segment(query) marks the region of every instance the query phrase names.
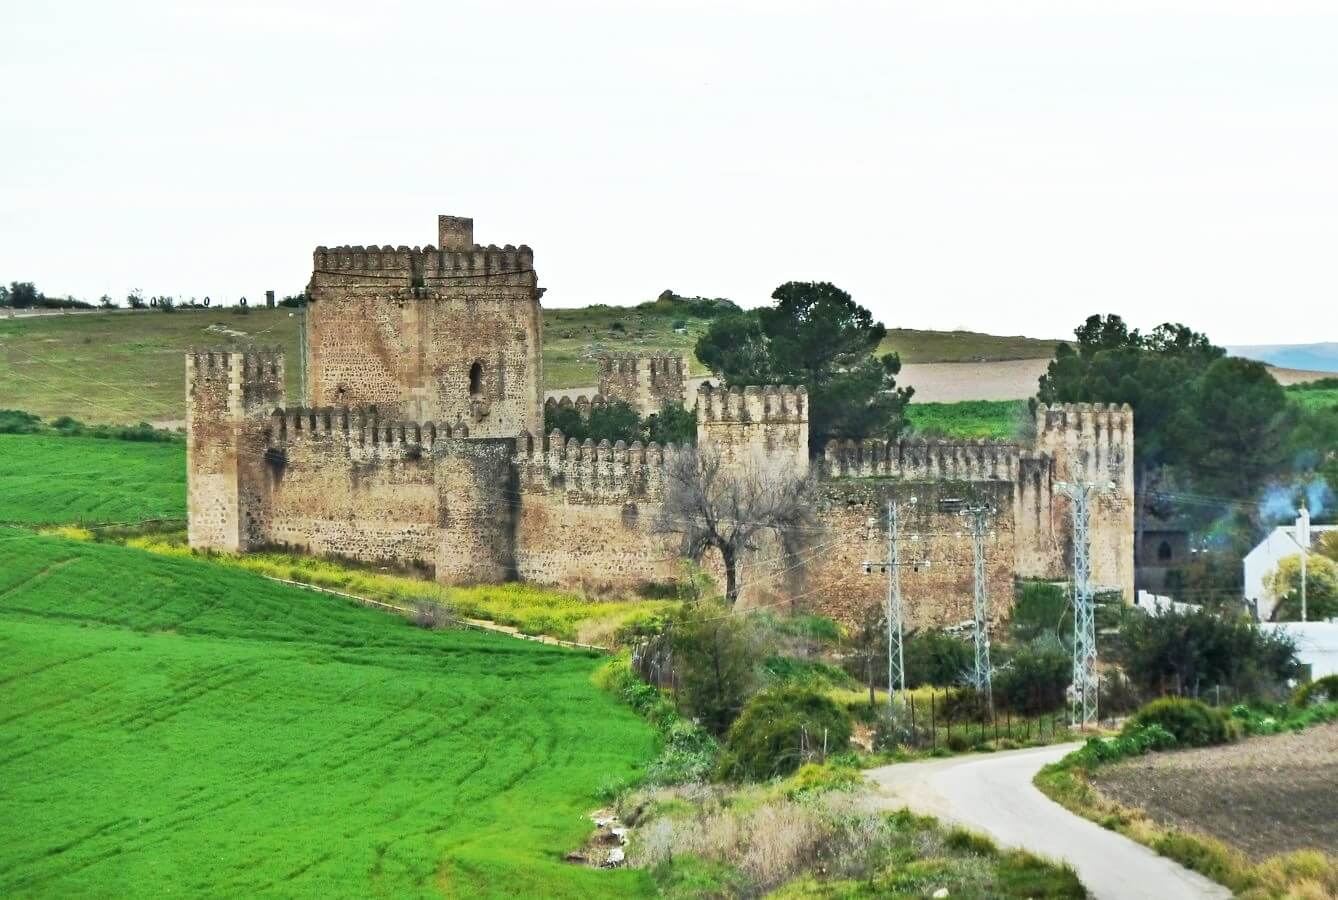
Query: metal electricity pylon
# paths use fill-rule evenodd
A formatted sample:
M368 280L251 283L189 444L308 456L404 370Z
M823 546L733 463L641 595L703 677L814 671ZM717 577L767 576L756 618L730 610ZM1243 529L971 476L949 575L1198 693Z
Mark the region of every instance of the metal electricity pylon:
M870 574L876 569L888 575L886 602L886 618L888 642L888 665L889 715L894 712L895 698L905 690L904 635L904 619L900 578L899 523L900 503L895 500L888 500L886 506L887 541L886 558L881 562L866 560L863 565L865 573ZM917 498L911 497L908 502L913 506L917 503Z
M1097 656L1095 621L1095 594L1091 580L1090 538L1089 533L1091 501L1098 489L1096 485L1088 482L1058 482L1057 487L1072 501L1074 630L1073 653L1073 701L1071 711L1071 723L1083 727L1095 723L1098 715L1098 676L1096 668Z
M975 664L972 682L978 691L986 696L991 713L993 709L992 688L992 673L990 654L987 584L985 557L985 539L987 535L989 518L995 511L992 506L980 504L969 504L959 511L966 518L972 540L974 583L974 601L973 605Z

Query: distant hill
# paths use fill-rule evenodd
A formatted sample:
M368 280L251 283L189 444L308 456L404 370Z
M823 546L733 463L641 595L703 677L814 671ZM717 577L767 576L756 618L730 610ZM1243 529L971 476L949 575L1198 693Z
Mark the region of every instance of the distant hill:
M242 316L235 308L209 310L82 312L71 315L0 317L0 409L25 409L48 419L67 414L86 422L132 422L143 420L174 428L184 416L184 352L189 346L242 347L255 344L279 346L288 354L288 396L297 397L299 379L297 331L302 321L302 310L256 308ZM598 375L591 354L597 351L681 351L688 355L695 376L706 372L691 356L696 340L727 307L722 301L679 297L666 291L658 300L630 307L599 306L544 309L544 361L546 389L562 390L595 385ZM898 351L907 367L900 382L917 386L917 400L1007 400L1030 395L1057 341L959 331L943 332L891 329L881 351ZM985 369L943 363L997 364L1001 370Z
M1338 373L1338 342L1308 344L1242 345L1226 347L1227 351L1233 355L1267 363L1281 368Z

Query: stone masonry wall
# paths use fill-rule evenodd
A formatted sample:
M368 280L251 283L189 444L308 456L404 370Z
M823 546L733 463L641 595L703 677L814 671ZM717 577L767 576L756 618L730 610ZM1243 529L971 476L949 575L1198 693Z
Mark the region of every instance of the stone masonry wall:
M599 369L598 393L610 400L626 402L644 416L657 412L667 403L687 404L688 366L683 354L662 354L606 353L595 356Z
M1052 482L1088 482L1098 486L1091 507L1090 530L1092 578L1098 588L1119 590L1130 604L1134 599L1133 541L1134 537L1134 439L1133 410L1127 405L1071 404L1052 408L1041 405L1036 412L1036 451L1052 460ZM1052 527L1059 533L1053 540L1047 534L1027 535L1030 542L1048 554L1049 577L1067 577L1071 569L1071 500L1053 484L1048 488ZM1042 511L1037 519L1044 521L1045 488L1037 492L1036 504ZM1059 554L1047 549L1056 545L1063 548ZM1024 506L1030 519L1032 506Z
M809 469L807 390L802 386L751 386L744 388L720 388L706 383L698 389L696 404L698 431L697 446L716 452L726 466L759 472L775 472L803 476Z
M377 562L435 567L440 535L436 456L447 435L438 436L435 426L383 422L368 413L343 409L287 409L253 426L266 432L267 451L263 479L269 495L270 519L266 543L298 548L307 552Z
M314 253L307 314L310 399L313 406L374 405L387 417L467 424L474 436L512 437L524 428L533 432L542 429L542 317L532 251L527 247L462 245L473 233L469 220L444 217L440 236L450 247L318 247Z
M245 548L256 517L263 516L263 501L245 487L253 480L253 468L257 451L254 433L247 428L247 419L283 402L284 360L278 351L198 351L186 355L188 510L188 538L191 546L235 552Z
M899 552L906 627L944 627L973 619L974 578L972 545L966 521L957 511L962 500L990 504L998 511L991 519L986 548L987 593L992 623L1006 618L1012 608L1015 547L1010 483L999 481L961 482L946 481L920 482L879 479L844 479L823 483L818 517L827 532L816 536L817 549L810 552L803 590L810 593L807 607L852 624L886 602L887 576L878 572L863 574L863 560L884 561L887 557L885 505L889 499L899 500Z
M518 575L523 579L578 589L634 588L646 582L669 580L678 572L677 537L655 532L663 489L663 462L677 448L617 443L567 440L556 430L546 437L534 438L525 433L518 441L516 463L521 505L516 547Z

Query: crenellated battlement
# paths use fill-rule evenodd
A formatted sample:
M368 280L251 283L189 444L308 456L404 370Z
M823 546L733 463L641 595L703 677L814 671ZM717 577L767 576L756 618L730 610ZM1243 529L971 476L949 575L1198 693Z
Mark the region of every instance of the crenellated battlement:
M590 502L612 502L632 498L653 499L662 495L665 461L679 451L675 444L661 445L653 441L643 446L639 440L627 445L621 440L611 444L606 440L581 442L564 436L560 430L555 429L550 433L539 437L523 431L517 438L516 462L522 491L538 493L561 493Z
M958 442L899 440L887 441L871 439L866 441L832 440L826 446L824 456L824 474L830 478L853 477L886 477L920 481L954 480L967 481L1016 481L1023 457L1027 455L1014 443L999 441Z
M203 378L218 377L225 373L231 374L235 372L243 378L256 378L281 375L284 364L284 354L279 348L257 348L241 350L202 348L190 348L186 356L188 374Z
M317 247L313 254L313 268L316 273L334 275L355 275L367 273L408 277L418 272L426 279L466 276L513 275L533 272L533 250L526 245L475 245L467 249L439 249L431 245L420 247L363 246Z
M599 392L610 399L626 402L644 416L656 412L667 403L685 404L687 397L688 364L682 353L605 352L594 353L593 358L599 366Z
M1094 432L1100 429L1111 430L1131 428L1133 424L1133 411L1130 404L1068 403L1054 406L1039 405L1036 410L1036 428L1038 435L1048 431L1071 429L1081 431Z
M613 400L598 393L590 397L583 395L573 398L568 395L564 395L559 398L548 397L544 403L545 414L560 409L574 409L580 416L583 421L589 421L592 411L606 408Z
M739 387L716 387L707 382L698 387L696 404L699 426L703 423L808 423L807 390L805 386L775 385Z
M325 407L299 407L295 408L276 408L269 414L268 446L280 449L296 441L330 439L362 447L384 447L388 449L418 448L430 452L438 440L468 438L470 429L462 422L453 425L446 423L400 421L382 421L373 408Z
M189 428L206 426L211 422L238 421L284 401L284 355L278 348L254 348L242 350L194 348L186 353L187 416Z

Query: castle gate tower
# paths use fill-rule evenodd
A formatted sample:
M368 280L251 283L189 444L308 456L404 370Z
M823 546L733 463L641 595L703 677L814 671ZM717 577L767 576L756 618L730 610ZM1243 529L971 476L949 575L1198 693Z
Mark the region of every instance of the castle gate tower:
M368 246L318 247L314 252L307 318L307 348L311 406L375 406L383 417L451 423L464 422L474 437L512 437L523 431L543 433L541 294L529 246L475 245L472 218L439 216L437 246L413 247Z

